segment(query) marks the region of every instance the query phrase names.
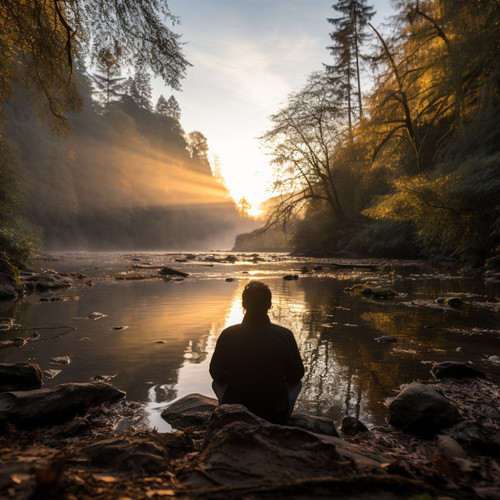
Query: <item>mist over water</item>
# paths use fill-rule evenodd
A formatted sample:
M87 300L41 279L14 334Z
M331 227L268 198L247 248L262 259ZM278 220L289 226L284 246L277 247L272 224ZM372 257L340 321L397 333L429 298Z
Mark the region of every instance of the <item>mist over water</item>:
M87 274L95 283L94 287L80 286L57 292L31 295L0 311L1 316L12 317L25 328L38 328L41 341L29 341L23 348L0 349L0 362L33 361L45 369L62 370L54 379L46 381L46 387L66 382L85 382L97 374L115 376L111 382L127 392L129 399L145 403L152 426L168 429L158 414L169 402L193 392L212 396L208 365L218 336L223 328L242 320L241 293L247 280L258 278L269 284L273 294L272 321L291 329L296 337L306 370L296 410L332 417L338 424L345 413L357 416L369 424L381 424L385 415L384 399L394 395L401 385L419 378L429 378L430 362L448 360L471 361L495 380L500 381L500 366L487 358L500 353L499 311L465 303L461 309L446 311L429 307L416 307L410 302L429 301L452 292L499 296L499 285L486 285L481 279L423 273L407 266L397 267L391 279L394 290L405 295L395 301L375 301L343 291L346 287L364 280L381 278L379 271L329 268L327 260L313 259L307 262L308 266L322 265L324 269L292 281L283 280L283 274L295 273L305 263L284 254L259 254L263 261L254 264L252 254L234 254L239 260L234 264L211 262L206 257L222 258L228 254L197 254L195 259L187 262L175 262L185 255L161 252L56 254L56 260L40 263L63 272L75 271ZM136 263L171 266L190 274L182 281L155 279L140 281L118 281L112 277L117 273L128 270ZM40 297L79 296L78 300L62 302L41 302ZM61 327L66 324L77 329L57 338L53 338L60 330L45 330L41 327ZM69 355L71 362L68 366L53 366L50 358ZM381 346L374 339L382 335L394 335L398 342ZM2 339L21 336L30 337L33 331L2 333ZM87 318L94 311L107 316L97 320Z

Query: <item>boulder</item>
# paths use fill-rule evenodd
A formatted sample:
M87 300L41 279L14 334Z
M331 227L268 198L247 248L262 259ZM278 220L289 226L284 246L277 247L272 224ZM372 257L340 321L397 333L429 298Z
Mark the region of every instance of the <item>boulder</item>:
M99 441L88 446L82 449L82 454L88 458L93 466L106 469L111 469L122 472L129 471L134 471L141 469L146 472L153 473L163 471L167 469L166 455L164 449L156 443L147 439L142 439L136 438L130 442L126 438L120 437L121 438L110 439Z
M354 417L350 416L345 416L342 421L341 428L341 433L345 436L349 437L353 437L361 433L368 432L368 429L361 421Z
M77 415L83 415L92 407L107 402L113 402L125 397L126 393L107 383L67 383L50 388L22 391L5 392L0 394L0 429L4 429L7 423L12 423L18 427L27 429L60 424L70 420Z
M15 278L9 274L0 272L0 300L16 300L21 297L25 294L25 289L23 285L17 282Z
M182 429L190 427L204 427L207 423L210 416L214 410L218 405L217 399L208 397L200 394L189 394L168 406L161 414L161 417L177 429Z
M467 420L462 420L454 425L442 430L442 434L451 437L468 451L473 452L500 457L500 446L491 437L479 423Z
M39 366L35 364L19 362L14 364L0 364L0 392L11 391L19 391L37 389L41 387L43 383L43 375Z
M419 383L412 383L396 396L390 404L388 408L387 419L388 423L407 432L427 437L431 437L438 433L441 429L452 426L462 419L456 407L451 404L447 399L434 389L426 385Z
M221 405L215 409L210 419L202 451L196 458L185 480L189 488L208 488L225 485L247 485L296 484L301 479L309 479L325 477L345 477L355 471L370 470L379 467L388 457L375 456L359 447L350 444L336 437L313 433L297 427L273 424L253 414L242 405ZM276 496L281 497L276 491Z
M431 374L438 379L447 378L486 378L485 374L468 363L447 361L433 364L431 371Z

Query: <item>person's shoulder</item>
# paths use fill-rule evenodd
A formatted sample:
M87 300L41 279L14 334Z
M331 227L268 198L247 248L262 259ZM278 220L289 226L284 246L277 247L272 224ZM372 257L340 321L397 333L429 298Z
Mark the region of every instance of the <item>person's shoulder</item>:
M221 332L220 336L225 336L233 334L238 332L241 330L242 326L241 324L234 324L236 325L232 325L226 328Z
M271 322L270 327L274 333L285 336L293 336L293 333L288 329L282 326L272 323Z

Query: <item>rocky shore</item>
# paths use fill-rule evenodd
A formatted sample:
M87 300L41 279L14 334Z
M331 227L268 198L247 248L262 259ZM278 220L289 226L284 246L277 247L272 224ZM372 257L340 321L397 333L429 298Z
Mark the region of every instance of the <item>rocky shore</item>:
M125 400L125 393L107 383L64 384L48 389L42 387L43 377L37 365L20 363L0 366L0 447L0 497L20 499L37 498L63 499L214 498L343 498L347 499L434 498L500 498L500 389L472 367L462 363L442 363L433 367L433 379L409 384L387 405L387 425L369 429L352 416L345 417L339 429L328 418L294 413L284 425L272 424L254 415L241 405L220 405L212 398L197 394L191 394L167 406L161 414L175 430L167 434L133 425L142 405Z

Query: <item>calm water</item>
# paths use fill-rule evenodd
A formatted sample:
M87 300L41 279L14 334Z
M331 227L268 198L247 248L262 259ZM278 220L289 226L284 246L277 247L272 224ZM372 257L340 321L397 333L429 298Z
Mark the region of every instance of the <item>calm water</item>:
M273 293L272 321L290 328L294 333L306 367L306 373L296 410L330 416L338 423L345 414L356 415L369 424L381 424L385 415L384 400L395 393L399 386L418 378L427 378L431 362L447 360L471 361L490 375L493 380L500 381L500 365L487 357L500 354L500 304L487 307L475 300L456 311L431 308L433 299L451 292L480 294L491 298L500 296L500 285L485 284L480 278L464 278L427 273L411 265L395 262L385 271L331 268L326 260L294 260L282 254L261 254L265 261L253 263L250 256L237 255L241 262L230 264L204 262L205 254L190 262L175 262L181 255L152 253L130 254L104 253L57 254L57 260L41 262L41 267L50 267L62 272L79 271L93 278L94 286L81 285L57 292L31 295L13 305L0 302L0 316L13 318L24 328L35 328L41 337L19 348L0 349L0 362L34 361L44 369L62 370L46 386L67 382L84 382L96 375L116 375L112 383L127 392L129 399L146 403L150 424L162 430L169 429L158 414L166 404L193 391L212 396L208 366L218 334L226 326L242 320L241 292L248 279L257 278L268 283ZM137 264L168 265L191 274L183 281L150 280L142 281L117 281L112 276ZM373 301L343 291L352 284L381 279L403 295L395 301ZM282 280L284 274L297 272L304 263L311 267L322 265L322 270L293 281ZM29 338L35 330L0 332L0 341L21 336ZM78 300L59 302L40 302L41 297L78 296ZM381 345L373 339L382 335L393 335L399 339L396 343ZM72 362L66 366L55 366L49 361L55 356L69 356ZM87 318L94 311L107 316L97 320ZM66 330L63 325L77 328L61 336ZM228 277L236 278L231 282L224 281Z

